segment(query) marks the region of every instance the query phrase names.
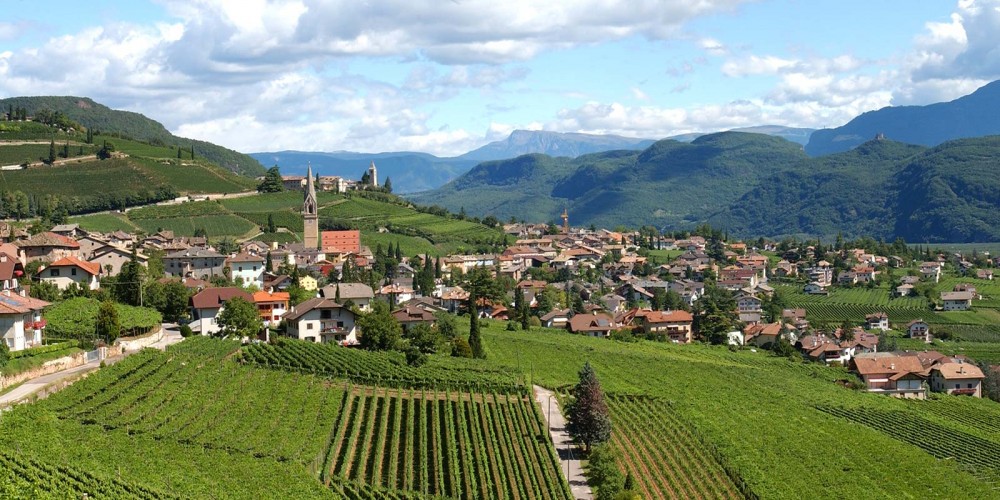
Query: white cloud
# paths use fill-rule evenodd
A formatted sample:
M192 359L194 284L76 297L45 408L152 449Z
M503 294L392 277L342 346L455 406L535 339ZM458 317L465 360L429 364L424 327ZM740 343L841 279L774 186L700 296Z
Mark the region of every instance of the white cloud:
M632 87L630 90L634 98L641 101L649 101L650 99L649 95L640 88L636 87Z

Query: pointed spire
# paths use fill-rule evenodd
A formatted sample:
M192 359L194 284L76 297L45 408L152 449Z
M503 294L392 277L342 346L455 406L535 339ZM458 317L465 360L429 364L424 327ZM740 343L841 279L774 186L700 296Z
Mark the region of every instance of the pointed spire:
M307 168L306 191L305 189L304 208L303 213L307 215L313 215L316 213L317 201L314 183L314 180L311 168L311 163L309 163Z

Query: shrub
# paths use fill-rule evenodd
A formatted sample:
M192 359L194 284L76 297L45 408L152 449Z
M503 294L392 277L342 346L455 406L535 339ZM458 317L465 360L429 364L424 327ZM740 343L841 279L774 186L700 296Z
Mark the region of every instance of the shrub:
M189 337L193 335L193 331L190 326L186 325L181 325L179 328L179 332L181 336L185 338Z
M471 358L473 357L472 349L467 340L461 337L455 337L452 341L452 351L451 355L454 357Z

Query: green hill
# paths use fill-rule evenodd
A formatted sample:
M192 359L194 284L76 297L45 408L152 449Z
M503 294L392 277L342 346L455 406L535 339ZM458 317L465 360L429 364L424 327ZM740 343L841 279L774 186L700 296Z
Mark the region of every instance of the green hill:
M174 136L161 124L138 113L111 109L86 97L60 96L34 96L0 99L0 114L19 108L25 109L29 117L45 116L57 113L69 120L98 133L99 140L110 137L133 139L159 146L179 146L189 151L193 146L196 156L201 156L222 167L239 174L255 177L263 174L264 168L257 160L249 156L208 142ZM0 132L0 140L6 139L5 135Z
M642 152L617 151L584 156L572 159L532 155L511 160L485 163L438 190L410 196L419 203L440 205L455 211L461 207L477 215L492 214L502 219L512 217L539 222L554 221L565 206L573 224L610 227L651 225L668 230L685 229L706 222L740 236L787 236L832 237L839 233L849 237L867 236L889 240L900 237L917 242L967 242L1000 241L1000 187L996 180L994 159L1000 156L1000 137L955 140L932 149L886 140L872 140L848 152L809 159L797 145L782 139L756 134L729 132L704 136L688 144L668 140L660 141Z
M615 151L586 155L574 159L529 155L510 160L484 163L438 190L411 196L417 203L441 205L451 210L465 209L478 215L491 214L503 219L513 217L536 221L554 220L567 207L573 224L594 224L610 227L621 225L637 226L647 224L665 227L685 226L702 220L719 206L734 199L756 185L764 177L807 159L800 146L780 138L757 134L725 132L703 136L689 143L668 140L658 141L644 151Z

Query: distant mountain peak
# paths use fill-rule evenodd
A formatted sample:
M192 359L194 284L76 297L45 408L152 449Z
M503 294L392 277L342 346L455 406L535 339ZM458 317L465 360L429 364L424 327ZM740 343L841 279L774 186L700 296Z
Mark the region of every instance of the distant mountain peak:
M1000 134L1000 118L995 111L1000 104L1000 80L985 85L970 94L950 101L918 106L891 106L863 113L840 127L818 130L812 134L805 150L810 156L819 156L848 150L868 141L880 133L890 140L932 147L949 140Z

